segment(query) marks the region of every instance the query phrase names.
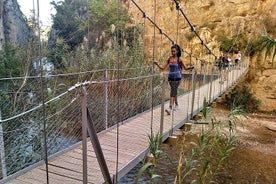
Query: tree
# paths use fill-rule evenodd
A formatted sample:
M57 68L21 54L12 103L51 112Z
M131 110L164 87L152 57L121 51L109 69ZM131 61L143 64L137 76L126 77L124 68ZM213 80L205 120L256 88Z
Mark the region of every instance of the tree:
M18 48L7 44L5 46L4 44L3 50L0 51L0 78L12 77L16 77L21 76L23 71L22 72L23 65L18 52L17 53Z
M104 1L92 0L89 5L89 22L86 26L87 30L89 27L89 33L90 47L94 47L98 39L98 46L101 48L104 43L109 40L112 35L112 32L116 29L119 38L118 42L122 41L121 38L123 37L123 33L127 28L127 24L131 23L131 21L130 17L127 12L116 0Z
M57 13L52 17L53 19L53 29L57 30L56 35L54 36L61 37L64 41L67 45L68 45L70 50L73 50L75 46L79 44L83 41L84 33L83 26L87 17L84 15L88 12L86 10L85 3L84 5L85 0L65 0L64 2L60 2L56 3L53 0L51 3L54 7L55 8Z
M86 44L87 55L91 52L91 49L95 49L97 53L102 51L107 42L112 41L113 44L122 44L125 40L129 43L133 42L133 39L138 38L133 34L140 34L134 31L135 27L130 27L131 19L126 10L115 0L91 0L88 5L87 0L66 0L63 2L50 2L56 10L56 14L52 17L53 21L52 33L49 39L49 47L51 51L48 57L55 65L59 69L64 69L69 65L65 63L66 54L67 55L73 56L78 53L74 52L82 46ZM78 62L75 59L74 62ZM89 39L84 39L85 37Z

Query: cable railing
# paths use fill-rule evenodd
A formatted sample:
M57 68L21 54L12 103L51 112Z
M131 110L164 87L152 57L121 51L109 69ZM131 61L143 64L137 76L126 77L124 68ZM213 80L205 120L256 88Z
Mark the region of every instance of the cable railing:
M132 71L126 70L110 70L92 71L88 74L76 74L70 77L58 76L48 78L47 87L52 89L44 89L52 92L47 95L47 100L45 104L41 104L41 96L35 84L35 79L28 79L25 87L20 93L8 85L12 82L16 83L20 78L1 80L1 82L7 83L5 90L1 90L2 95L6 95L6 100L1 98L0 141L1 144L2 178L9 176L42 161L45 150L50 157L70 148L82 140L81 122L82 113L81 102L82 96L81 87L85 87L87 92L87 107L90 109L93 122L98 133L112 128L119 123L125 123L128 119L138 115L149 110L151 106L149 98L152 92L154 98L152 101L154 107L162 104L163 96L167 102L169 95L169 87L167 82L165 82L167 74L162 75L155 73L151 76L148 68L137 68ZM229 70L227 80L221 85L214 85L222 79L216 66L211 63L206 63L200 68L193 72L187 71L183 73L183 79L179 89L179 96L187 94L206 98L208 103L212 102L216 98L239 79L248 68L248 62L241 62L239 67ZM183 108L187 109L187 115L191 117L201 110L201 105L200 100L197 101L189 100L188 106ZM47 151L43 147L44 130L46 133ZM17 99L22 101L16 103L16 108L13 103L14 94L18 95ZM36 97L32 99L27 93L34 92ZM43 127L43 121L46 121L46 131ZM120 72L121 79L116 78L118 72ZM208 88L207 93L204 92L203 88ZM152 78L153 89L150 84ZM78 81L81 77L84 81Z

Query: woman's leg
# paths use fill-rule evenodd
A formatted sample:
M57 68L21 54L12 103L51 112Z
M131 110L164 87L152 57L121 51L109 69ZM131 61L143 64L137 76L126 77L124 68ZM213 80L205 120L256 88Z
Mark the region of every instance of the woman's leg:
M177 101L177 94L178 88L180 84L180 81L170 81L171 90L170 97L170 106L172 109L175 103L176 105Z

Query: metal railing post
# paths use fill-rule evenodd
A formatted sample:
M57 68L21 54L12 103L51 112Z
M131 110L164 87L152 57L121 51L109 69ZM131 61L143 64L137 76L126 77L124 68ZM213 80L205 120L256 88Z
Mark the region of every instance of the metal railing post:
M192 73L192 94L191 109L191 119L193 117L193 113L195 100L195 83L196 85L195 80L196 70L194 69Z
M162 78L162 84L161 99L161 110L160 125L160 135L163 135L163 131L164 119L164 112L165 108L164 110L165 98L165 76L163 73Z
M207 66L205 62L203 64L204 69L203 72L203 76L202 85L203 87L206 83L206 79L207 67ZM200 87L200 86L199 85L199 87Z
M86 108L87 114L87 124L88 130L87 128L90 138L90 140L94 149L94 151L96 155L98 162L104 178L106 184L112 184L112 181L110 175L103 152L101 148L101 146L99 140L97 136L97 133L95 129L94 124L93 124L91 115L88 109L89 108Z
M213 81L214 75L213 77L214 72L213 71L214 69L212 65L211 71L210 84L209 98L209 103L213 102L212 101L212 95Z
M104 72L104 111L105 125L105 129L109 128L108 127L108 72L106 69Z
M5 158L5 150L4 141L3 132L2 123L0 123L0 155L1 165L2 177L5 178L7 177L6 165ZM1 112L1 108L0 111L0 120L2 120Z
M83 183L86 184L88 183L87 172L87 95L85 87L83 85L82 90L82 146L83 164Z

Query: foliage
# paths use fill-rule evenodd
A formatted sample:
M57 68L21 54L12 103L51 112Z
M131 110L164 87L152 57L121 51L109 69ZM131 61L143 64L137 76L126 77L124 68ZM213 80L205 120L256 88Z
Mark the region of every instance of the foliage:
M63 49L64 45L61 40L60 47L60 51L55 51L55 57L59 57L62 58L62 64L65 68L55 71L61 73L75 72L95 70L102 69L113 69L118 67L118 63L120 68L125 68L142 67L145 59L145 53L143 49L143 44L140 40L140 31L138 27L133 27L132 32L130 30L129 35L136 35L131 38L129 37L131 45L118 45L116 41L116 37L111 37L113 38L110 42L110 46L103 49L93 48L89 51L87 47L77 47L76 52L70 51L66 51L65 52L66 48ZM134 75L138 71L134 70L135 71L126 70Z
M1 96L3 95L0 101L2 106L1 111L2 109L2 117L5 117L8 113L9 117L17 111L21 111L25 109L29 105L26 101L22 101L22 99L26 98L28 92L35 91L34 89L39 86L36 84L31 84L28 80L30 75L36 75L40 72L40 68L33 68L33 61L39 61L39 55L46 52L44 48L38 49L37 46L37 42L38 40L34 37L30 42L25 44L21 46L17 46L6 44L0 52L0 78L2 79L0 82L0 90L2 90ZM20 77L22 78L15 78ZM6 79L3 78L10 78Z
M232 109L231 110L228 116L228 126L230 135L232 132L233 134L235 127L236 129L236 124L238 121L237 115L238 116L240 115L245 117L246 118L248 117L246 116L244 111L241 107L237 106L239 107L235 107Z
M49 40L49 47L51 50L50 54L47 56L50 60L54 62L55 66L60 69L64 69L65 65L64 65L63 61L66 57L68 53L72 52L79 44L83 42L83 40L85 33L84 27L87 13L86 6L86 0L66 0L63 2L59 2L57 3L53 1L51 3L54 7L56 11L56 15L52 15L53 22L52 29Z
M187 41L190 41L188 42L192 41L193 37L194 39L195 37L196 36L194 32L190 32L185 34L185 39L186 37Z
M37 46L37 39L34 37L30 42L20 47L6 44L0 52L0 102L1 106L0 109L1 119L7 119L28 110L35 105L35 102L30 98L29 93L33 94L38 92L40 86L37 79L28 77L31 75L37 75L37 72L33 71L32 64L33 61L38 60L39 52L44 53L43 47L40 51ZM35 120L41 113L36 111L37 114L32 114L32 118L28 118L26 115L0 124L3 128L3 135L4 139L7 173L11 174L28 166L40 160L41 160L41 139L40 134L41 132L39 124ZM33 95L39 100L40 96Z
M269 36L267 32L261 36L255 36L255 38L250 41L246 46L245 54L251 56L256 55L254 54L259 54L259 58L261 55L260 55L262 51L265 51L265 60L268 56L272 56L271 61L272 59L272 66L273 68L274 61L276 54L276 42L275 38L274 40ZM259 67L264 67L263 62L262 64L261 62ZM262 61L262 59L259 60Z
M220 50L224 51L225 52L232 52L236 50L241 50L241 49L246 47L247 41L248 38L243 34L241 32L240 34L234 35L230 38L226 35L222 34L223 35L219 35L220 47L219 45Z
M206 97L204 97L203 106L202 113L204 118L206 119L207 117L208 111L207 104Z
M98 47L102 48L102 44L103 44L109 40L114 33L114 31L116 31L118 40L117 39L118 43L122 43L123 40L126 32L127 27L125 26L130 23L131 23L131 20L129 16L127 11L115 0L105 1L92 0L90 3L89 10L89 22L86 26L87 29L91 29L89 31L89 36L91 43L90 48L92 45L92 47L96 45L97 39L98 41Z
M266 34L262 36L260 40L260 44L261 50L266 50L265 54L265 58L267 58L268 55L272 54L272 65L273 67L273 62L276 55L276 39L272 40L274 39L270 38L268 34Z
M4 45L3 50L0 50L0 78L15 77L21 76L23 72L24 64L21 57L20 56L18 50L19 49L18 47L14 47L10 45Z
M156 164L159 157L162 152L160 148L160 145L162 141L162 135L158 132L159 133L149 135L148 137L149 141L149 151L152 156L153 156L153 160L144 162L138 173L134 183L137 184L143 173L147 171L150 177L150 183L152 183L152 180L156 178L160 178L162 176L155 174L154 173Z
M54 30L52 31L57 37L53 43L49 41L49 47L51 48L51 52L49 56L50 60L54 62L57 68L62 70L67 69L68 65L74 64L78 65L84 61L76 61L75 57L79 55L77 51L83 51L85 61L90 61L90 58L94 58L94 55L101 55L106 49L115 48L120 48L117 46L128 46L134 49L136 40L139 40L140 31L137 26L130 26L131 20L127 12L116 0L106 1L100 1L96 0L90 1L88 5L86 0L81 0L73 1L71 0L65 0L67 1L57 3L53 2L52 3L57 12L55 16L53 16L53 26ZM94 63L89 63L90 68Z
M149 140L149 146L150 152L154 157L155 159L159 159L158 158L162 152L160 148L160 145L162 141L162 136L159 132L154 135L152 132L152 134L148 136Z
M220 50L225 51L223 52L228 52L231 48L234 42L234 40L229 38L225 35L221 35L219 39L220 41Z
M245 85L236 88L227 95L226 94L225 100L225 104L230 108L228 109L233 109L238 107L242 109L246 112L253 112L257 111L260 101L254 97L249 87Z
M56 36L62 38L66 44L69 48L68 49L72 50L72 49L83 41L84 31L82 28L85 22L84 21L85 17L82 16L87 13L84 6L85 4L86 6L86 1L84 0L65 0L64 2L60 2L56 3L53 0L51 3L54 7L57 13L52 17L53 19L53 26L52 26L56 31Z
M214 183L217 175L221 170L226 161L231 155L232 151L235 149L235 145L237 140L233 134L231 133L234 129L227 124L227 120L233 122L235 118L233 117L237 114L238 110L234 110L235 112L229 114L229 119L222 121L223 120L217 121L216 118L212 118L211 123L208 127L202 127L202 131L197 135L195 141L191 142L192 148L189 150L185 150L184 144L185 138L184 136L182 147L182 151L180 155L175 183L183 183L189 179L191 183ZM229 134L223 130L225 125L229 127Z

